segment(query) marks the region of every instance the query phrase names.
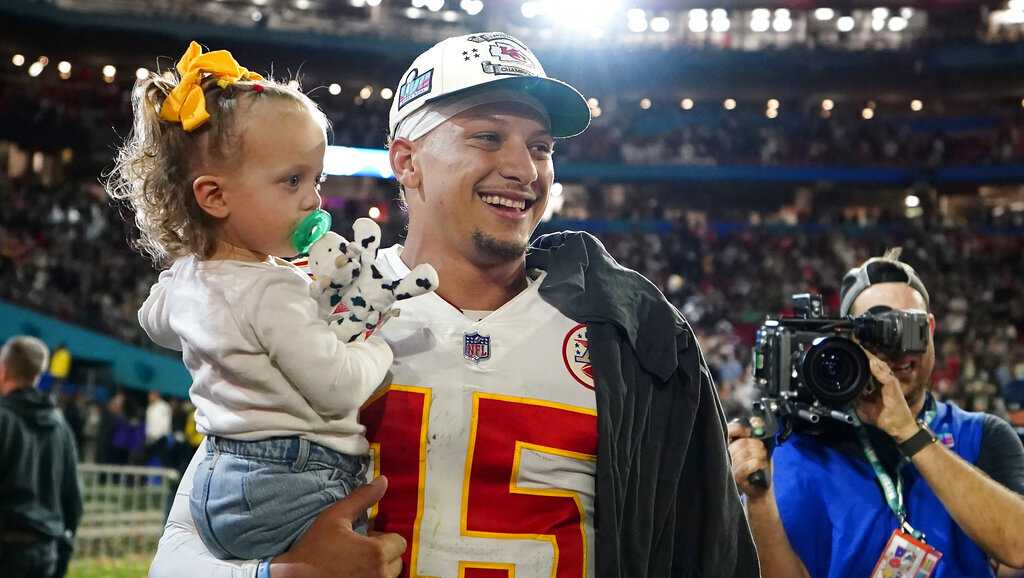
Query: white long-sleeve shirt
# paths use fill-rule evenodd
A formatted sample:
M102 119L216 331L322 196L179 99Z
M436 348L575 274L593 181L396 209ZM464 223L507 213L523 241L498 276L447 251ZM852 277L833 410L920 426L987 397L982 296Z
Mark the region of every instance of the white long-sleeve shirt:
M200 433L250 441L282 436L299 436L347 454L361 455L369 451L363 428L357 421L357 411L384 380L394 356L384 340L376 335L364 342L344 344L318 315L317 304L309 295L309 277L299 269L278 258L262 262L204 261L184 256L162 273L139 312L139 322L152 340L161 346L182 351L182 358L193 379L189 394L196 409L196 425Z

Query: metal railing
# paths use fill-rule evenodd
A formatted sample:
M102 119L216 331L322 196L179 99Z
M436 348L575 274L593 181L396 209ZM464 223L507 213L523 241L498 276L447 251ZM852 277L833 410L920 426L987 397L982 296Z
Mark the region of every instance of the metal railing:
M124 466L86 463L78 466L83 493L84 513L76 538L75 558L105 557L114 558L130 555L155 552L157 543L162 533L166 517L179 477L178 472L172 469L152 467Z

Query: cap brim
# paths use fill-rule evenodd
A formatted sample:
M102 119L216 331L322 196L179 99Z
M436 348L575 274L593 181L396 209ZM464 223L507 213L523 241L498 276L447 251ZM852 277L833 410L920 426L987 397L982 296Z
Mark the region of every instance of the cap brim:
M589 126L591 119L589 107L583 95L570 85L556 79L532 76L515 76L499 79L446 94L433 100L445 100L457 95L462 96L479 91L498 89L521 91L533 97L546 107L550 120L552 137L567 138L581 134Z

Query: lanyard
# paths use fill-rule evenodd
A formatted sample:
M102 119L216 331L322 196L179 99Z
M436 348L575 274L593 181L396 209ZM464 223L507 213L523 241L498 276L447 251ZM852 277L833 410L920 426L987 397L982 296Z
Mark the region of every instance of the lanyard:
M911 526L907 520L907 514L903 499L903 487L902 478L899 467L897 467L895 484L882 465L863 425L855 411L852 407L849 413L853 420L856 432L865 455L870 464L881 487L886 501L889 508L897 518L902 529L909 533L916 539L924 541L924 534ZM930 409L924 413L924 421L930 424L936 414L935 409Z

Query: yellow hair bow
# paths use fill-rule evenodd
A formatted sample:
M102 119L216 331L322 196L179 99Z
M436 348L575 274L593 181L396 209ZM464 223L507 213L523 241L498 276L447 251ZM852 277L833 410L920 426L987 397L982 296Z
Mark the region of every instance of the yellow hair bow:
M201 84L205 74L212 75L218 79L218 84L222 89L240 80L263 80L262 76L239 65L229 51L221 50L203 53L202 48L197 42L192 41L185 53L175 66L181 77L179 84L169 93L161 107L160 115L162 119L174 122L180 122L185 131L190 132L204 124L210 116L206 108L205 96Z

